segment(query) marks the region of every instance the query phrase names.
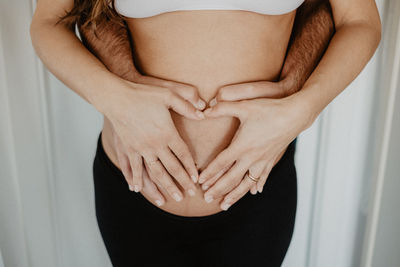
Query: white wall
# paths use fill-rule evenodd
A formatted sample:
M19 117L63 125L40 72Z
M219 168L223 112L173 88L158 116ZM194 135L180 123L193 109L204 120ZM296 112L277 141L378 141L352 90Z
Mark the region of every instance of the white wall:
M98 133L101 127L101 115L46 71L36 58L30 44L28 31L32 8L30 0L8 2L1 0L0 5L0 202L0 246L5 266L56 267L106 267L110 264L96 224L94 209L94 200L91 167ZM371 151L373 108L376 104L374 97L377 91L376 78L379 63L377 54L357 80L331 103L314 125L300 136L296 156L299 185L299 203L294 237L285 262L286 267L303 267L323 266L334 267L357 266L360 260L362 239L366 215L366 200L370 179L368 169L372 159L367 156ZM382 10L384 0L377 2Z

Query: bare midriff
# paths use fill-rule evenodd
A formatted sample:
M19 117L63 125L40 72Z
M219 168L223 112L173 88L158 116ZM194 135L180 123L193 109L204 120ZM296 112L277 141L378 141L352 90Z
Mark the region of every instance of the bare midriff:
M136 67L142 74L193 85L197 88L201 98L207 102L215 96L219 87L230 84L257 81L273 81L278 78L284 59L294 20L295 11L282 15L265 15L253 12L233 10L197 10L193 11L174 11L142 19L131 18L127 20L134 44L135 60ZM222 150L228 146L239 124L238 119L233 117L222 117L198 121L185 118L171 110L172 117L179 133L188 146L200 171L206 167ZM184 192L184 199L177 203L161 187L160 191L165 195L166 203L159 208L170 213L183 216L204 216L222 212L220 205L221 199L215 199L211 204L204 201L204 192L198 184L196 195L192 197ZM105 118L102 137L104 148L111 161L118 167L118 163L110 129L110 122ZM146 199L155 205L155 201L147 195L143 194Z

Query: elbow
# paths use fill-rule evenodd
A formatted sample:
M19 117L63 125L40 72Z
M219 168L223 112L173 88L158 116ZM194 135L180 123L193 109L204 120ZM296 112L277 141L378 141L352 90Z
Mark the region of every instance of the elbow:
M374 17L368 22L367 26L369 30L371 38L371 45L373 46L374 50L376 50L380 43L382 38L382 25L380 17L378 12L377 11Z
M30 36L32 45L36 52L38 52L38 50L37 50L40 43L41 38L40 37L43 31L48 23L46 22L35 14L34 15L30 24L29 31Z
M378 47L381 41L382 37L382 26L380 21L380 19L378 24L377 22L378 26L377 24L372 31L373 38L375 42L375 50Z
M36 54L40 57L41 57L44 43L43 44L44 38L46 34L46 23L33 19L30 25L29 32L32 46Z
M375 14L371 15L367 21L364 21L365 25L365 28L368 29L371 41L371 45L374 49L374 51L376 50L380 43L382 38L382 25L381 21L380 16L377 10Z
M365 39L366 44L369 49L371 57L374 54L378 47L381 41L382 35L381 25L380 23L376 23L372 24L373 23L369 23L364 25Z

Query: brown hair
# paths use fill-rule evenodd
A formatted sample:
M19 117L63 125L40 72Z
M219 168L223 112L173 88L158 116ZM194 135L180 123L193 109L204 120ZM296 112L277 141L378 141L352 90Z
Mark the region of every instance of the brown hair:
M116 12L114 4L114 0L74 0L74 5L72 9L65 15L61 17L57 23L63 23L70 27L74 27L76 23L77 25L82 27L86 27L90 26L95 30L97 24L103 20L111 20L123 25L123 21L121 16Z

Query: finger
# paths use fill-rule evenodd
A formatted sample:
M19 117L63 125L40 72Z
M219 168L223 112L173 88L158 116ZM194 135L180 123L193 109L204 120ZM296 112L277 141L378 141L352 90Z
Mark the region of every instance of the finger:
M163 150L158 153L158 156L164 166L169 173L183 188L190 196L194 196L195 194L196 188L193 182L185 170L172 152L168 148Z
M151 180L155 181L163 187L172 198L179 202L183 199L182 193L181 192L174 182L157 157L151 157L143 155L144 160L147 171Z
M142 156L135 151L132 151L128 156L130 164L132 176L132 182L133 188L135 192L139 192L142 188L143 186L142 177L143 165Z
M223 196L235 188L240 182L242 180L250 165L247 161L239 160L229 170L226 174L222 177L211 187L206 191L204 195L205 201L209 203L213 200Z
M231 167L231 165L230 165L224 168L218 173L213 177L205 182L205 183L202 184L202 189L205 190L206 190L211 186Z
M268 163L268 161L266 160L260 160L251 165L251 166L248 171L250 175L254 178L259 179ZM255 182L253 186L252 186L250 191L254 196L257 192L257 183Z
M272 98L282 96L283 89L278 82L259 81L257 82L251 82L243 83L228 85L220 87L215 98L214 99L213 103L216 103L220 101L236 101L250 99L265 97ZM211 100L210 103L211 106Z
M193 182L196 183L198 179L199 174L194 161L191 153L188 147L184 141L179 135L180 134L176 134L173 139L173 140L170 141L168 145L169 147L178 159L183 165L186 170L186 171L190 176Z
M129 190L134 191L133 185L132 182L132 174L130 165L129 160L129 158L123 153L120 142L119 142L116 137L114 140L116 149L117 159L119 163L119 166L122 172L124 177L128 184L129 188Z
M250 179L246 174L245 176L239 185L225 196L223 202L222 200L221 205L220 204L221 209L226 210L244 196L255 183L255 182Z
M195 107L198 109L203 110L206 106L206 102L201 99L198 93L198 89L196 87L189 85L181 83L179 83L171 81L166 81L166 83L164 86L175 92L178 95L189 102Z
M274 164L273 161L270 161L265 168L261 176L260 175L260 179L257 183L257 189L260 194L263 190L263 188L270 173Z
M197 120L201 120L205 118L203 112L197 109L191 104L187 101L183 99L179 96L172 92L170 92L164 100L165 100L165 104L170 108L179 114L187 118Z
M161 192L158 189L156 185L153 181L151 181L149 176L148 175L147 171L144 170L143 173L143 187L142 192L147 195L154 200L157 206L161 206L165 203L165 199Z
M212 107L208 108L204 111L204 115L209 118L211 118L223 116L230 116L240 118L238 119L242 121L242 120L247 114L246 110L244 107L242 102L220 102L218 103Z
M148 84L167 88L171 90L181 97L189 102L198 109L203 110L207 104L200 97L198 93L198 89L194 86L182 83L171 81L149 76L141 76L139 82L146 84Z
M250 189L251 194L253 195L257 194L258 190L257 192L257 184L253 184Z
M231 144L229 147L220 152L214 160L210 163L208 165L200 174L199 177L199 183L202 184L216 175L222 170L228 166L230 166L233 164L237 157L237 150L232 146L235 144Z

